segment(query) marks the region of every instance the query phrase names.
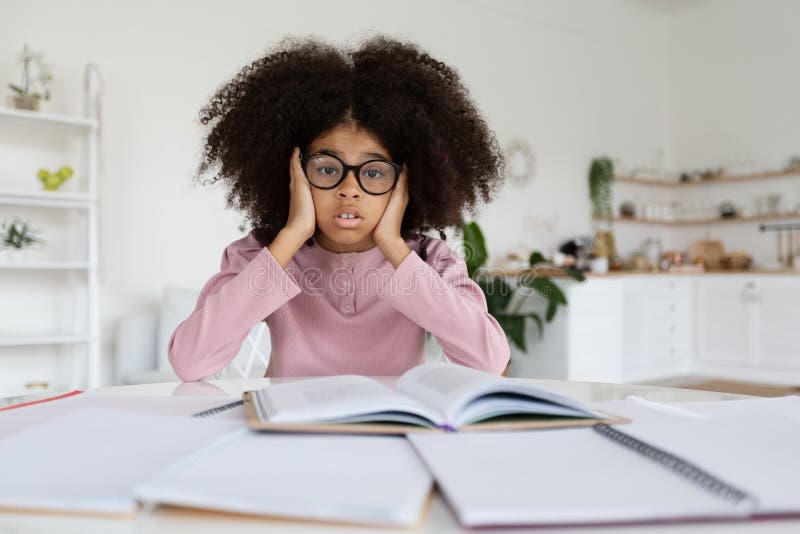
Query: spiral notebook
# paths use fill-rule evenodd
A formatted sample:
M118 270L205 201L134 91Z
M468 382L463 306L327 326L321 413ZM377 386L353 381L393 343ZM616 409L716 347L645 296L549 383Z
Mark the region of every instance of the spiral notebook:
M789 418L764 412L703 420L691 420L645 424L636 423L614 428L601 424L594 427L523 433L449 434L416 434L408 436L463 525L470 527L528 525L567 525L688 520L734 520L767 516L800 515L800 494L797 490L797 475L800 471L800 423Z

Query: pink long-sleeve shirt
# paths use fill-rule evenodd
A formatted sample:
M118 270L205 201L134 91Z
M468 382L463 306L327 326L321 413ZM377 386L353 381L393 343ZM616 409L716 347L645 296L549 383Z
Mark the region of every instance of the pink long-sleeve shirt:
M418 256L420 238L406 240L411 251L395 270L377 246L361 253L333 253L316 244L303 246L283 269L251 233L225 247L219 272L210 278L201 291L195 310L174 331L168 345L168 357L177 375L184 381L200 380L220 371L235 357L251 328L261 320L268 324L272 348L266 376L312 376L336 374L395 376L424 361L425 330L434 335L450 361L500 375L509 361L510 347L502 328L488 312L485 297L479 286L467 276L466 263L455 255L444 241L430 237L426 242L427 263Z

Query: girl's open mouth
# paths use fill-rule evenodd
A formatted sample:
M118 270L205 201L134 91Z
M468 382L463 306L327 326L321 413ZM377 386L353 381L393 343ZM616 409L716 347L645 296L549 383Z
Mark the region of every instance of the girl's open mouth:
M336 225L342 228L354 228L358 226L363 220L361 217L354 214L344 213L333 217Z

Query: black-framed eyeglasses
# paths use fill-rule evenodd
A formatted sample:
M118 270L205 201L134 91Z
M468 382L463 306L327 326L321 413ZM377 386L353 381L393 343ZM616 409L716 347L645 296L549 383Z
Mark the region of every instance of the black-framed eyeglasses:
M382 195L391 191L395 186L402 170L402 165L382 159L369 160L354 166L348 165L334 155L324 152L301 155L302 168L310 184L319 189L333 189L341 183L350 171L354 171L357 182L363 191L372 195Z

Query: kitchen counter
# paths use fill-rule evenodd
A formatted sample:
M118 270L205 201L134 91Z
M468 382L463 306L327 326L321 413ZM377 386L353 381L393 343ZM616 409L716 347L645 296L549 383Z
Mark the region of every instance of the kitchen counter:
M732 275L777 275L800 276L800 271L796 270L776 269L750 269L746 270L734 269L714 269L716 270L694 271L611 271L605 273L596 273L588 272L584 274L590 278L603 278L637 276L663 276L667 275L676 276ZM555 278L569 278L561 270L551 268L529 269L506 269L502 267L492 267L487 269L487 274L502 275L509 277L518 277L531 275Z

